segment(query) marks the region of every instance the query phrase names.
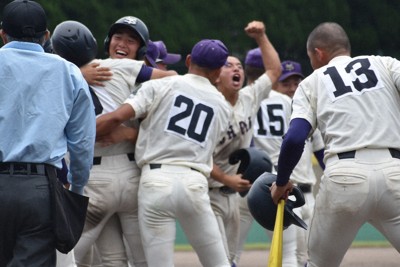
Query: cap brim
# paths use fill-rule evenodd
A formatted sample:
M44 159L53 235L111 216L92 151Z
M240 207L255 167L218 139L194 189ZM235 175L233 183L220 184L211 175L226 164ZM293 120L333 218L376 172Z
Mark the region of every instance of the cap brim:
M176 54L168 53L162 60L163 63L168 65L170 64L174 64L180 61L181 60L181 56L180 54Z
M304 78L304 75L302 73L296 72L290 72L292 73L288 73L280 76L282 77L279 78L279 81L282 81L291 76L300 76L298 77Z

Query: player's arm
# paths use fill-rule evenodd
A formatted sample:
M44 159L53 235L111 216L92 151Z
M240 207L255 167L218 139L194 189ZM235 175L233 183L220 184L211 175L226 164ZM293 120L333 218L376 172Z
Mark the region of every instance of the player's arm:
M253 38L257 43L261 51L263 62L265 69L266 73L269 77L272 83L273 84L278 81L282 71L281 66L279 55L270 41L266 33L266 29L264 23L259 21L252 21L246 26L245 31L249 37Z
M218 165L214 164L211 173L211 177L217 181L233 189L238 192L245 191L250 189L251 185L249 181L245 179L243 179L241 174L231 175L229 175L222 171L222 170Z
M151 79L156 79L165 77L170 76L177 75L177 72L173 70L162 70L154 68L151 75Z
M112 73L110 69L106 67L99 67L100 63L93 62L80 67L80 69L85 79L89 85L96 86L103 86L105 85L101 82L107 81L111 79Z
M96 142L98 142L102 147L107 146L115 144L126 141L128 141L134 144L136 143L138 135L138 129L132 127L128 127L121 124L107 135L99 136L96 137Z
M135 116L135 112L133 108L130 104L124 103L126 104L122 104L119 108L112 112L107 113L100 116L96 119L96 138L100 138L100 137L108 134L125 121L126 121Z
M163 78L165 77L177 75L177 72L173 70L162 70L147 66L148 65L143 64L137 76L136 81L138 83L143 83L150 80L155 79Z
M283 140L278 161L278 167L277 180L271 188L271 195L275 204L277 204L281 198L286 199L293 186L291 182L289 181L291 173L299 161L304 149L305 142L312 128L309 122L304 119L296 118L291 121L290 126Z

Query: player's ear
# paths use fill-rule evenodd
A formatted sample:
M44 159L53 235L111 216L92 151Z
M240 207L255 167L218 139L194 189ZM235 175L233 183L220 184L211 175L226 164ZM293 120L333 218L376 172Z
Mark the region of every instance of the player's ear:
M188 55L187 56L185 60L185 64L187 68L189 68L191 61L191 55L190 54Z
M8 42L6 34L3 30L4 29L0 29L0 33L3 43L6 44Z

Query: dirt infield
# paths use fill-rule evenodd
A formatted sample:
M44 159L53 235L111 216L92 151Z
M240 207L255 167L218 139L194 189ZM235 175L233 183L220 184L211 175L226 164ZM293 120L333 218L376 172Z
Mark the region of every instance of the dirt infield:
M347 253L340 267L400 267L400 255L394 248L388 247L379 248L373 247L367 248L351 248ZM247 250L242 254L241 261L238 267L266 267L268 264L268 250ZM202 267L194 251L177 251L175 254L175 267Z

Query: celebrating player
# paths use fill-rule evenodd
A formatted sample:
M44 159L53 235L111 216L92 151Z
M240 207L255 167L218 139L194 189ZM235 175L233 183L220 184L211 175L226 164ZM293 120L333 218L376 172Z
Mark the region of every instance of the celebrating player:
M145 256L142 247L139 229L137 211L137 192L139 184L140 170L135 163L135 142L137 134L138 121L129 121L122 124L108 135L101 138L97 136L91 173L85 192L90 198L87 217L83 234L74 251L78 266L86 264L88 260L86 256L95 242L98 247L103 266L128 266L127 258L123 244L123 236L126 241L136 267L147 267ZM101 67L109 67L113 73L111 79L103 82L105 86L92 86L93 90L99 99L103 109L102 114L115 110L136 88L136 84L151 79L176 74L176 71L163 71L146 66L142 60L146 52L149 34L146 24L138 18L131 16L124 16L111 25L105 41L105 52L109 55L108 59L94 61ZM105 233L109 235L98 240L107 240L106 244L97 242L100 235ZM117 216L120 224L116 224L112 216ZM106 227L114 227L114 232L110 230L102 231ZM109 225L108 222L110 218L113 220Z
M325 145L324 161L326 165L316 201L313 218L310 226L308 250L310 259L307 266L334 267L339 265L361 226L368 222L379 230L396 249L400 252L400 183L399 162L400 156L400 141L398 134L400 127L400 62L394 58L377 56L360 56L352 58L349 38L343 28L336 23L328 22L319 25L308 35L307 52L314 72L301 82L293 98L293 111L289 129L283 141L278 163L278 174L276 183L270 188L275 204L282 198L286 198L292 187L292 183L289 178L292 171L301 156L306 138L317 128L321 131Z
M238 191L248 190L251 185L249 181L241 177L237 172L239 164L233 165L229 164L229 155L239 149L249 147L252 137L252 122L257 112L258 107L261 101L268 96L273 83L277 81L281 71L280 62L278 54L266 35L264 23L259 21L252 21L245 27L245 31L248 36L254 39L260 48L263 54L262 59L265 63L266 68L262 76L253 84L242 88L245 77L241 62L235 57L229 56L227 62L223 67L217 83L217 88L231 105L234 110L234 119L230 121L229 128L220 141L217 146L213 156L214 162L214 167L209 178L210 198L213 210L217 218L220 230L224 240L225 248L230 258L231 263L234 264L234 261L239 234L239 227L240 219L239 214Z
M193 47L191 54L185 59L190 72L186 75L171 77L144 83L136 95L129 99L117 111L100 116L97 123L97 133L102 134L132 117L141 119L135 154L138 166L142 168L139 191L139 215L140 229L149 267L173 266L173 255L175 235L176 219L179 221L190 243L196 251L203 266L230 266L225 252L215 216L211 208L206 177L210 174L212 167L212 154L218 141L226 131L233 111L219 91L213 86L227 60L228 50L221 41L204 39Z

